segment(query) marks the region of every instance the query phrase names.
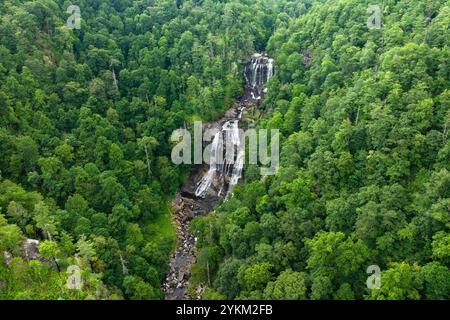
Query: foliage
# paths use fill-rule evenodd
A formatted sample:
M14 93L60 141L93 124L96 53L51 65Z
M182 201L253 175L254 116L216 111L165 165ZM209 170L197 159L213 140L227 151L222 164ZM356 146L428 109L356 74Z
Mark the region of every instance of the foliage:
M449 1L443 0L428 3L409 0L385 0L382 9L383 29L370 29L366 26L369 1L351 0L338 0L314 3L299 17L281 21L281 17L273 34L268 41L266 50L275 60L275 75L268 84L268 94L264 102L265 117L258 124L264 128L278 127L281 132L281 164L277 174L259 179L252 174L245 185L235 188L234 197L223 204L208 218L200 218L192 225L201 226L204 219L210 220L214 236L208 237L209 230L198 228L199 247L217 246L222 255L212 288L229 298L310 299L448 299L449 245L449 173L450 167L449 112ZM377 265L381 270L381 289L371 289L366 287L367 267ZM264 263L269 263L271 268L262 269ZM240 283L231 282L236 276Z

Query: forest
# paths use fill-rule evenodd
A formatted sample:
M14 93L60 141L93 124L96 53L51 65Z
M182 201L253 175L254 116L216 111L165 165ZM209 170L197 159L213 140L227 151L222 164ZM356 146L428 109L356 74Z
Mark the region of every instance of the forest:
M383 1L383 29L368 29L366 25L368 1L340 0L315 5L303 15L279 24L267 44L267 50L275 59L275 76L270 80L268 95L265 101L267 116L259 125L266 128L279 128L282 133L281 164L277 174L260 179L253 167L246 170L246 184L237 187L233 198L219 206L212 215L194 220L193 229L199 240L199 259L193 270L195 281L209 284L204 298L220 299L450 299L450 140L449 41L450 9L448 1ZM375 265L381 269L381 289L367 290L367 267Z
M401 300L412 299L450 299L450 0L105 0L3 0L0 5L0 300L115 299L164 299L161 287L177 239L171 220L173 209L170 202L193 168L171 163L171 133L180 127L191 127L195 120L214 121L233 104L244 91L244 62L255 52L267 52L275 61L275 74L267 83L268 93L260 109L257 127L281 130L281 162L276 175L261 177L257 166L245 165L243 181L235 187L233 197L223 202L210 214L193 220L191 228L197 239L197 263L192 267L191 290L200 284L206 288L201 299L336 299ZM372 291L366 287L367 267L375 265L381 270L381 287ZM368 29L368 5L381 5L382 28ZM77 5L81 13L80 28L69 28L67 7ZM82 286L74 290L67 286L73 265L79 269ZM24 247L31 240L39 240L39 258L29 259Z

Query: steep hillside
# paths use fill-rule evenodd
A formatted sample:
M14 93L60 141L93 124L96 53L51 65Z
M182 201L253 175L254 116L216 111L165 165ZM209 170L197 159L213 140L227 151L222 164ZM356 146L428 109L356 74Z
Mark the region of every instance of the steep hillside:
M430 1L386 0L381 8L381 28L368 29L368 6L373 1L339 0L315 5L309 12L293 21L280 24L268 43L267 50L275 59L275 77L271 79L265 104L268 117L260 121L260 127L280 129L282 133L281 165L277 174L260 179L254 168L248 166L246 184L236 189L234 198L221 205L213 215L193 221L194 231L199 239L199 261L194 269L198 283L204 282L208 286L204 298L258 299L450 299L450 234L450 143L449 38L450 6L448 1ZM376 269L381 270L381 289L369 290L365 281Z
M305 9L304 4L286 1L255 1L89 0L76 1L82 20L78 29L68 2L60 0L7 0L0 3L0 279L0 299L33 299L106 298L153 299L161 298L160 284L167 269L169 255L175 245L175 236L169 217L171 209L169 202L190 168L176 166L171 163L169 138L172 131L195 119L212 120L230 106L242 90L241 60L265 46L276 25L278 12L285 11L296 17ZM71 266L79 267L84 284L81 290L67 290L67 268ZM39 260L29 258L21 247L26 238L40 241Z

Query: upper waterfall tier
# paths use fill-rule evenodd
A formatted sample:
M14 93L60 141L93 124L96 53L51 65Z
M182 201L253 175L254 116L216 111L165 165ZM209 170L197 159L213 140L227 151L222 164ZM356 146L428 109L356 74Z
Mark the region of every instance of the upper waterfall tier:
M268 57L267 55L259 53L252 54L252 56L250 61L246 64L245 68L244 75L246 82L247 87L250 87L251 98L255 100L260 100L266 91L263 87L267 82L274 74L274 59Z

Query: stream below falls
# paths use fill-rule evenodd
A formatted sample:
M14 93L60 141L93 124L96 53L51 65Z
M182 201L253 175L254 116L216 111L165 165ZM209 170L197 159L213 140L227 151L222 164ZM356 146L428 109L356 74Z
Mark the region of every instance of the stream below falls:
M226 199L232 194L232 190L242 177L244 162L243 144L240 140L239 131L239 125L241 121L245 121L245 112L259 105L267 91L264 86L274 73L273 60L263 54L255 53L245 65L244 77L246 82L244 94L236 102L234 106L225 113L221 119L206 126L217 131L211 142L209 166L205 163L200 170L194 171L177 193L175 199L171 202L175 210L173 217L173 223L177 236L177 246L170 258L170 264L161 288L166 300L200 299L203 292L202 286L197 288L194 296L188 296L187 291L189 284L191 266L196 262L196 238L189 232L190 222L194 217L206 215L212 211L217 203L222 199ZM224 150L233 150L233 153L224 154Z

